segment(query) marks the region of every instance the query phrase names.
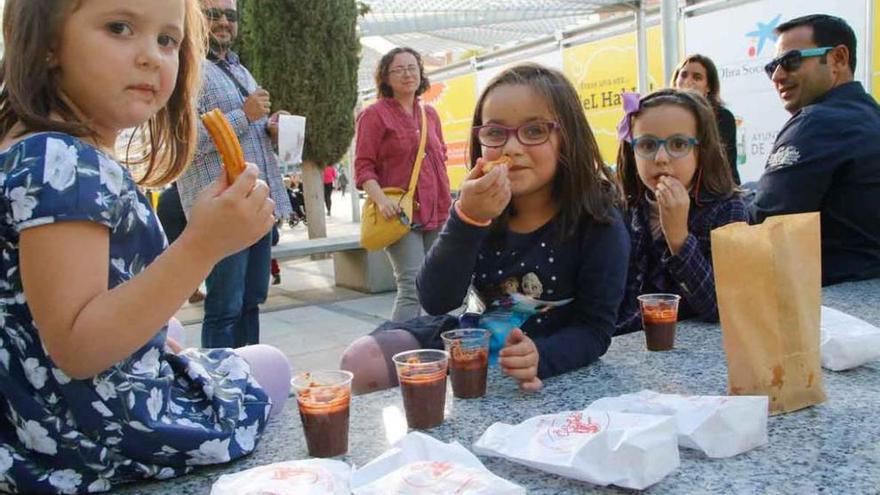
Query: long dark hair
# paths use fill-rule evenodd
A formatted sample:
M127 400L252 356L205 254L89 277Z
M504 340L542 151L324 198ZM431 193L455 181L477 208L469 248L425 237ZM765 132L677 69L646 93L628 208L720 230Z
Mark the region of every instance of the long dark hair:
M713 61L709 57L699 54L693 54L686 57L675 70L673 74L670 84L673 88L677 87L677 79L681 70L682 70L690 63L698 63L705 69L706 73L708 90L706 97L716 112L723 106L723 102L720 97L720 80L717 69Z
M494 89L504 85L522 85L530 87L543 98L559 125L560 143L557 170L552 183L552 194L560 206L557 225L562 238L575 235L583 220L591 220L602 223L611 223L617 194L613 179L602 161L597 143L585 116L578 96L573 86L561 72L533 63L523 63L504 70L489 82L477 101L473 119L473 127L483 125L483 102ZM469 143L471 167L482 155L482 150L476 136L472 135ZM509 205L507 210L496 224L500 230L506 227L506 220L513 211Z
M425 73L423 61L421 55L414 49L407 47L398 47L391 50L384 55L377 66L374 76L378 97L392 98L394 95L393 90L387 81L389 74L390 66L393 61L395 56L402 53L408 53L412 55L416 58L418 66L420 78L420 84L416 91L415 96L419 96L425 92L430 86L429 80Z
M732 177L716 123L714 113L707 100L701 95L692 91L682 91L674 89L663 89L650 94L640 99L640 109L630 116L629 128L633 128L634 122L645 109L655 108L666 105L674 105L686 110L695 118L699 144L693 149L697 156L697 168L691 193L699 206L701 193L705 192L717 198L726 198L736 193L737 189ZM633 208L641 199L644 187L638 175L635 157L631 143L622 141L618 153L617 174L627 208Z
M81 0L7 0L4 9L3 30L6 46L0 74L0 136L5 137L18 124L24 127L24 132L56 131L79 137L95 137L95 131L79 119L58 91L57 69L50 66L51 47L58 42L63 25L70 14L77 9ZM195 99L201 87L201 65L205 52L205 26L198 0L185 0L185 33L179 48L179 66L175 88L166 105L145 123L138 127L133 135L142 144L135 152L136 158L126 160L129 165L135 165L140 185L151 187L163 185L174 180L188 165L197 143L197 117ZM53 113L61 117L61 121L52 118Z

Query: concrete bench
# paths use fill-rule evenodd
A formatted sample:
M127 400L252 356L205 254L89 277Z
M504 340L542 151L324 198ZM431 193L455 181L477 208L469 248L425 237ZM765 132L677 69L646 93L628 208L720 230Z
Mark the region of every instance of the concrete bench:
M289 242L283 242L272 248L272 257L280 261L309 256L315 254L332 254L334 262L334 271L335 285L367 293L376 293L396 290L392 267L383 251L369 252L361 247L359 234L320 238Z

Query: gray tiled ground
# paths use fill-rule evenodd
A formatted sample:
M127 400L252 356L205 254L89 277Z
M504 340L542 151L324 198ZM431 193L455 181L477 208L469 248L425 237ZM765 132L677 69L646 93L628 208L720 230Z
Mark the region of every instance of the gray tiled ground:
M290 309L261 313L261 342L275 346L282 350L290 359L295 371L332 368L336 366L342 353L349 343L361 336L367 334L387 318L393 303L394 293L388 293L377 296L371 296L358 299L298 307ZM186 325L188 345L198 345L200 339L201 323Z

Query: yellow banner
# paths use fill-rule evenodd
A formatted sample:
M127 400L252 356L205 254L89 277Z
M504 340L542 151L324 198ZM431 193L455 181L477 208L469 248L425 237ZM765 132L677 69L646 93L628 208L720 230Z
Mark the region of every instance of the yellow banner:
M872 41L873 61L871 70L872 84L872 92L875 98L880 102L880 0L874 0L872 30Z
M470 133L474 107L476 103L476 74L472 73L433 83L427 92L422 95L422 100L436 109L441 121L444 140L447 147L447 172L449 176L451 189L458 190L467 173L466 165L467 161L466 150Z
M565 73L577 90L592 130L597 140L604 162L611 164L616 162L618 143L616 126L623 114L620 96L623 91L636 91L638 83L636 34L633 32L591 42L582 45L566 48L563 52L563 67ZM663 70L662 65L661 30L658 26L647 30L648 60L648 77L650 90L666 87L668 82L662 80Z

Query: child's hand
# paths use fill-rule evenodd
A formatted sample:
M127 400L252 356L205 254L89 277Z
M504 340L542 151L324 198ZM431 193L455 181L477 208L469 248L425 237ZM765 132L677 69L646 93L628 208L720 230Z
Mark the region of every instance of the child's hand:
M218 261L253 244L269 232L274 222L274 201L270 198L268 185L263 181L258 179L259 171L256 165L248 163L245 170L231 186L227 184L226 174L220 174L219 178L201 192L191 210L187 226L180 238L190 243L208 259Z
M503 372L519 381L520 390L534 392L542 388L542 382L537 376L539 353L533 341L518 328L514 328L507 337L505 345L499 352L499 363Z
M688 215L690 204L690 198L688 192L679 180L670 176L664 176L659 179L655 193L659 206L661 227L671 253L675 256L680 251L686 240L689 233L688 228Z
M511 197L510 184L507 173L507 167L503 165L496 166L489 172L484 174L483 170L484 158L479 158L461 186L458 202L462 212L469 217L479 222L491 221L500 215L508 205Z

